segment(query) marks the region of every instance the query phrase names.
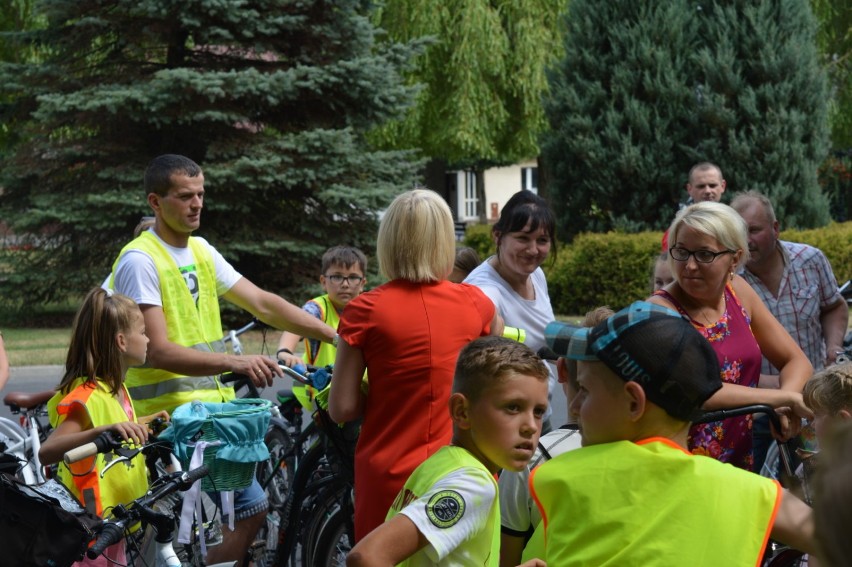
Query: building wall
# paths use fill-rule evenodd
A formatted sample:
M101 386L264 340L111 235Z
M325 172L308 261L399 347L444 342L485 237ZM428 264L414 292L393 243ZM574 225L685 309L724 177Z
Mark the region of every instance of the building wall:
M529 189L537 192L537 176L534 172L537 168L537 160L529 160L509 166L492 168L485 171L485 214L490 223L496 222L503 207L512 195L522 189ZM474 223L478 221L475 204L471 199L475 198L475 175L469 171L447 171L443 194L448 201L454 214L456 221L460 223Z

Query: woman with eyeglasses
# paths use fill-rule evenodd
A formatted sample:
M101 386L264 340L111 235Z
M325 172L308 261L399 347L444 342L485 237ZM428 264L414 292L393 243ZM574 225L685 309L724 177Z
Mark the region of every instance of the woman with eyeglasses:
M385 516L411 473L428 457L452 440L452 424L447 410L456 362L460 349L479 336L503 333L503 323L490 299L474 286L447 281L455 261L455 235L452 215L446 201L432 190L416 189L397 196L382 217L377 238L377 256L381 273L390 281L353 299L347 306L338 327L339 341L329 399L329 414L339 424L364 417L355 455L355 535L357 541L385 521ZM369 389L361 386L365 368L369 375Z
M706 402L705 409L712 410L754 404L768 404L781 412L784 431L779 434L786 439L799 432L802 417L813 417L804 403L801 391L814 370L806 356L749 285L736 271L748 261L746 224L736 211L723 203L701 202L682 209L669 228L668 253L674 281L654 293L649 301L675 309L688 318L694 327L710 342L718 355L724 387ZM691 427L688 445L693 453L706 455L748 470L753 470L752 434L751 415ZM762 353L780 372L780 389L758 388Z

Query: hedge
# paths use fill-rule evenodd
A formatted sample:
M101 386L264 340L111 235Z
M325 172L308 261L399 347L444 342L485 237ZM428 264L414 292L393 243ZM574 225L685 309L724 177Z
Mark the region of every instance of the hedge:
M543 267L547 276L550 296L554 312L564 315L580 315L598 306L607 305L616 310L650 294L652 264L660 249L662 232L644 232L631 234L619 233L594 234L588 233L579 235L569 244L560 246L556 262L546 262ZM781 239L809 244L821 248L831 263L836 277L841 284L852 277L852 222L830 224L822 229L782 231ZM493 253L489 225L475 225L467 229L464 244L476 248L483 259Z

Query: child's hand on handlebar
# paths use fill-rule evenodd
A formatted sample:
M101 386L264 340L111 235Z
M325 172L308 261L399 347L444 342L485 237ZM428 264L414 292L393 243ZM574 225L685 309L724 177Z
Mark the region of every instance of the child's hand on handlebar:
M98 428L101 432L106 431L116 432L124 441L128 441L140 446L147 442L149 432L146 424L127 421L108 425Z
M295 368L300 365L304 366L303 360L299 357L295 355L284 352L279 351L278 356L278 360L285 365L290 368Z

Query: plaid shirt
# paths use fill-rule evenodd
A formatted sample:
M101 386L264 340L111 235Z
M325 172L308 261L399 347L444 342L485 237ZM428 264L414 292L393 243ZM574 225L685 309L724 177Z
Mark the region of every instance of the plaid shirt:
M759 279L747 269L743 270L742 275L762 299L769 310L779 321L799 345L813 365L815 371L823 368L826 355L826 349L820 319L822 310L842 299L838 286L829 262L825 256L819 249L805 244L782 241L777 241L784 260L784 269L776 298ZM761 373L776 375L780 372L767 361L764 356Z

